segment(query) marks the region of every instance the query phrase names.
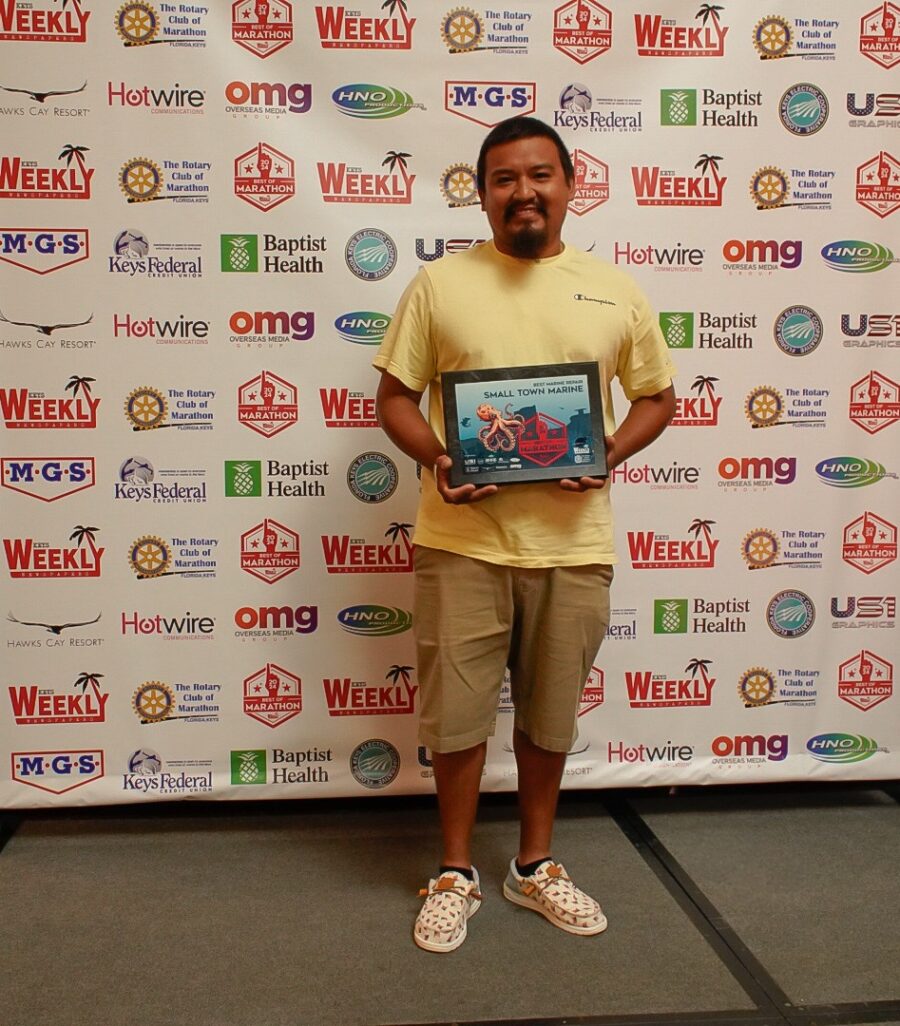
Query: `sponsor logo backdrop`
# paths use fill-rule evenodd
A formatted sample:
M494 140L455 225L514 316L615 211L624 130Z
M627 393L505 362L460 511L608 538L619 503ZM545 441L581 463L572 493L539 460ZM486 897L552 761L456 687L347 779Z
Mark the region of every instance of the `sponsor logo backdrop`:
M566 238L636 276L651 297L679 369L677 418L665 437L612 473L620 557L611 624L588 681L565 783L574 787L898 776L900 698L895 695L898 490L900 114L900 7L891 0L776 4L764 18L744 4L687 5L669 0L522 2L494 7L416 0L343 4L248 0L217 4L124 0L113 13L86 0L0 1L0 361L3 682L0 694L0 799L6 806L429 791L432 759L415 740L419 687L411 627L411 531L418 489L416 468L379 432L371 358L404 286L422 263L470 248L489 234L476 197L475 160L486 128L512 115L533 112L556 126L572 152L577 181ZM484 787L514 787L508 688L502 693Z

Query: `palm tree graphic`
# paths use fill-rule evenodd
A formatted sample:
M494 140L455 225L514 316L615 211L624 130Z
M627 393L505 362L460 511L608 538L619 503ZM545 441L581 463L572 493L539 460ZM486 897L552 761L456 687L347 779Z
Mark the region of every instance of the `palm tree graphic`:
M405 22L405 14L407 7L406 0L385 0L382 4L382 9L388 8L388 16L393 16L397 7L399 7L401 12L401 16Z
M389 172L393 172L398 165L400 172L405 182L409 180L406 170L407 164L407 158L411 157L411 153L388 150L385 158L382 162L382 166L387 165Z
M77 398L80 392L89 398L91 391L91 383L95 382L96 378L72 375L65 387L65 391L72 390L73 398Z
M708 397L712 402L715 390L714 385L719 379L713 376L708 376L698 375L692 384L690 388L698 393L698 399L705 388Z
M86 177L86 168L82 154L90 149L85 146L77 146L70 144L66 144L57 159L61 160L65 158L66 162L66 167L70 167L73 157L77 162L82 175Z
M717 522L695 518L690 525L689 532L693 534L695 539L699 539L699 536L702 530L708 546L711 548L712 537L709 528Z
M703 4L698 12L696 13L695 18L700 18L704 27L711 16L716 28L719 28L718 12L723 10L722 6L707 4Z
M707 675L706 670L712 660L702 659L692 659L685 668L685 672L690 674L692 678L700 676L707 691L709 690L710 681Z
M409 532L413 525L409 523L402 523L392 522L385 533L385 537L389 537L392 542L396 542L398 537L402 537L405 547L410 550L409 537Z
M720 186L721 180L718 174L718 169L719 163L723 158L718 155L711 155L703 153L694 166L701 169L701 175L705 176L710 171L718 189Z
M393 664L385 675L385 679L389 679L396 685L401 677L404 684L408 684L410 679L410 672L413 668L412 666Z
M100 698L99 681L104 675L100 673L88 673L82 672L75 681L73 687L82 687L82 695L86 692L88 685L93 686L95 697Z
M77 525L69 536L69 540L75 540L80 549L86 541L95 557L97 552L94 542L95 535L99 528L92 526Z

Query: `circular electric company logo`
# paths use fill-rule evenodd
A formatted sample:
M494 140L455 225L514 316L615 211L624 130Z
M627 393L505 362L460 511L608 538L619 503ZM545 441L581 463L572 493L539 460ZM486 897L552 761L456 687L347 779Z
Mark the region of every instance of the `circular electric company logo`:
M791 47L793 39L793 30L791 24L784 18L777 16L768 16L759 21L753 29L753 44L762 59L776 59L786 56Z
M126 418L132 423L134 430L149 430L159 427L166 417L167 413L167 400L161 392L151 387L142 387L134 390L130 393L124 404Z
M804 356L816 349L822 340L824 332L823 323L820 317L812 308L801 305L793 305L783 310L776 320L774 327L774 336L776 344L785 353L792 356Z
M363 786L372 789L387 787L396 777L399 770L400 758L398 751L391 743L382 739L369 739L356 747L350 756L350 766L353 777Z
M154 161L145 157L137 157L131 159L122 165L119 174L119 187L129 203L152 201L157 198L162 189L164 181L162 171Z
M775 564L780 552L780 546L776 535L772 531L765 529L755 529L746 535L742 543L742 557L750 569L756 569L767 568Z
M777 593L768 604L766 617L769 628L778 636L787 639L797 638L807 633L813 626L815 619L815 609L811 599L804 593L797 590L789 589Z
M768 669L761 667L754 667L749 669L741 676L738 686L738 693L746 707L757 707L769 704L776 690L776 684L774 676Z
M804 136L815 134L823 127L828 118L829 106L825 94L816 86L809 83L799 83L786 90L780 99L779 113L783 126L793 134Z
M347 473L347 484L354 497L365 503L378 503L387 499L395 492L398 482L398 473L396 465L386 455L376 452L368 452L360 455L349 465Z
M172 550L169 544L160 537L147 535L137 538L130 546L128 552L128 560L132 570L139 579L155 578L165 574L172 562Z
M147 681L137 688L132 697L132 703L134 711L140 718L142 723L151 723L160 722L168 718L174 710L175 704L175 698L172 689L165 683L158 681Z
M117 12L115 19L116 31L126 46L142 46L151 42L160 30L160 21L156 10L149 4L142 2L130 2L122 5Z
M115 254L119 256L128 256L139 259L145 257L149 253L150 243L145 233L137 229L125 229L116 236L114 244Z
M397 248L393 240L385 232L372 228L359 230L348 241L345 251L345 260L352 273L362 280L371 281L379 281L389 275L397 264Z

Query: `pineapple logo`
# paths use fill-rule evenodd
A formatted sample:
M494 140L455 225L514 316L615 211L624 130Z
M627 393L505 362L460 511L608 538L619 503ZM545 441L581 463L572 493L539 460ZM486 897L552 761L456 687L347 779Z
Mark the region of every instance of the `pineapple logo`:
M690 312L660 312L659 317L660 327L667 347L671 349L678 349L693 348L694 340L694 314Z
M267 775L267 755L266 750L231 751L231 785L250 785L265 784Z
M661 89L660 94L660 125L665 126L673 126L677 127L690 126L697 126L697 94L695 89Z
M687 633L688 616L687 599L654 599L654 634L666 634Z
M258 237L254 235L221 234L220 238L221 258L221 268L222 272L251 273L257 273L259 269L258 244Z
M262 484L261 461L243 461L225 460L225 497L260 497L262 493Z

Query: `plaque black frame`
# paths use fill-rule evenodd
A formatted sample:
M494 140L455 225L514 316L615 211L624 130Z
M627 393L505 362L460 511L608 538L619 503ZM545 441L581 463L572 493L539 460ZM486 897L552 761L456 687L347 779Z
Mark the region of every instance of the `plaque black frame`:
M585 477L608 478L602 401L598 365L595 361L563 364L535 365L444 372L441 379L447 451L453 461L449 482L453 488L470 482L479 486L489 484L511 484ZM573 377L585 377L588 406L586 413L590 426L590 454L579 454L561 463L559 459L545 466L523 459L514 452L507 456L484 457L482 466L467 461L460 435L460 404L458 400L458 386L472 383L484 386L497 385L492 391L504 393L521 388L534 388L535 381L562 380ZM519 402L526 402L530 397L526 395ZM585 462L574 462L583 457Z

